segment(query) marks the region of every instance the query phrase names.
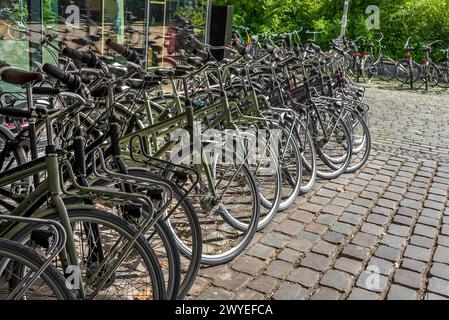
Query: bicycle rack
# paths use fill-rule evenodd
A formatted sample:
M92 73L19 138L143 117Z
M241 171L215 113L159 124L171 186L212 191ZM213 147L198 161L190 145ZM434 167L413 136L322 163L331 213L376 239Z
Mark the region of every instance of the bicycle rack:
M19 285L12 290L7 299L17 299L21 297L30 286L34 284L34 283L50 264L53 259L62 251L66 243L67 235L64 228L59 222L52 220L22 217L7 215L0 215L0 220L11 222L41 225L48 225L52 229L55 240L52 245L50 245L47 251L51 254L43 262L42 266L34 273L30 272L26 275ZM0 275L8 263L8 261L3 261L0 267Z

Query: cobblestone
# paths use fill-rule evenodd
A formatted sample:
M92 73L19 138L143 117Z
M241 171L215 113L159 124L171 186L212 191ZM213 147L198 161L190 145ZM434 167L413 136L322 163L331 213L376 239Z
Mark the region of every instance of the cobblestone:
M350 258L354 258L359 260L363 260L367 258L369 255L369 249L363 247L350 244L346 246L342 253L343 255L348 257Z
M377 257L382 258L386 260L392 261L396 261L399 260L401 252L399 249L394 248L383 245L380 245L376 251L374 255Z
M290 283L286 282L282 284L273 296L273 299L278 300L303 300L307 294L307 290L305 290L305 289Z
M307 268L303 268L301 267L296 269L292 272L290 274L287 278L289 281L297 283L305 287L310 287L314 285L318 280L320 276L320 273L311 269Z
M433 260L439 262L449 264L449 248L439 245L435 251Z
M279 260L276 260L271 263L268 267L264 273L264 274L277 278L284 278L289 273L292 268L291 264L287 262Z
M397 269L394 275L394 282L398 283L411 288L418 289L421 287L421 274L407 270L401 269Z
M413 290L399 285L393 284L390 288L387 298L389 300L415 300L417 297L417 292Z
M328 268L331 262L329 258L318 254L312 253L307 256L301 261L301 265L304 266L309 267L315 270L319 271L323 271L327 268Z
M351 259L350 259L344 257L340 257L336 262L334 266L337 269L348 272L349 273L354 275L359 273L362 269L362 263L358 261Z
M256 290L265 294L272 291L275 287L278 280L274 278L268 276L262 275L248 285L249 288Z
M310 299L313 300L338 300L340 295L338 291L329 288L323 287L319 287L321 288L317 288L314 293Z
M348 274L344 272L336 270L331 270L324 274L324 275L320 282L322 285L330 287L336 289L340 291L344 291L348 289L351 282L351 276Z
M377 300L381 297L379 295L374 292L366 290L359 288L354 288L348 297L348 300Z
M430 270L430 274L436 277L441 278L447 280L449 280L449 265L447 264L437 263L433 263L433 264Z

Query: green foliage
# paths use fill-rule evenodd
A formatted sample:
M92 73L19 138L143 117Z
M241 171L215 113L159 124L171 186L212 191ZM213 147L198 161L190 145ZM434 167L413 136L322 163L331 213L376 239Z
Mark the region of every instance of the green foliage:
M347 36L353 38L360 36L364 36L371 40L377 38L380 31L385 35L384 44L387 48L386 53L398 59L404 55L403 48L405 41L409 36L413 36L412 43L417 49L423 44L438 40L444 41L437 48L445 48L449 46L449 0L350 0L350 7ZM214 4L222 5L226 4L234 6L234 25L249 27L253 33L266 32L270 31L276 33L287 32L297 30L304 26L304 30L312 30L325 32L318 37L319 44L327 48L330 40L339 36L344 0L214 0ZM380 9L380 30L368 30L365 23L369 15L364 12L369 5L377 5ZM440 50L434 50L435 56L440 57ZM308 37L303 31L303 39Z

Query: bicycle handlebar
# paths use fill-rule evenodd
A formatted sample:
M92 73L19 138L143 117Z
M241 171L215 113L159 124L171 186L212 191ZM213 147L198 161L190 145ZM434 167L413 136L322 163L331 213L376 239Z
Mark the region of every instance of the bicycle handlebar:
M381 38L376 41L380 44L384 38L384 34L381 32L380 31L381 37Z
M60 81L68 87L70 91L75 91L79 89L81 85L81 80L79 76L72 74L67 73L55 66L47 63L43 67L43 71L56 79Z
M16 118L28 118L26 119L34 118L38 118L39 114L34 111L30 110L25 110L16 108L4 107L0 107L0 114L2 115L11 117Z
M99 60L97 56L95 54L86 52L82 52L74 49L68 48L64 48L62 52L62 54L74 60L80 61L81 62L87 64L88 67L94 68L99 64Z
M129 49L122 45L115 42L111 39L107 39L105 43L110 48L124 57L129 61L133 62L140 65L141 61L139 57L137 52L131 49Z
M410 36L407 40L405 46L404 44L404 48L408 48L409 47L409 43L412 38L412 36Z
M196 36L191 35L190 39L195 43L198 45L211 50L228 50L234 53L240 53L237 51L233 50L233 49L226 46L213 46L209 44L204 43L196 38L194 37Z
M435 43L439 43L443 41L440 40L436 40L432 42L432 43L424 45L427 47L432 47Z

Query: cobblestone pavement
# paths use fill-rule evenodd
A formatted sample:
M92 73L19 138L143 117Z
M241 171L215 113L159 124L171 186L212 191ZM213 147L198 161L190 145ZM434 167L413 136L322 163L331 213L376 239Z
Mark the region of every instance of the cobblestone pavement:
M449 299L449 206L448 197L449 163L449 94L426 94L387 90L372 86L367 89L367 101L370 105L370 123L374 145L370 160L359 173L344 176L329 182L322 181L316 185L315 191L297 199L296 204L286 212L279 214L268 228L257 235L247 250L234 261L222 266L203 268L191 292L190 299L406 299Z

